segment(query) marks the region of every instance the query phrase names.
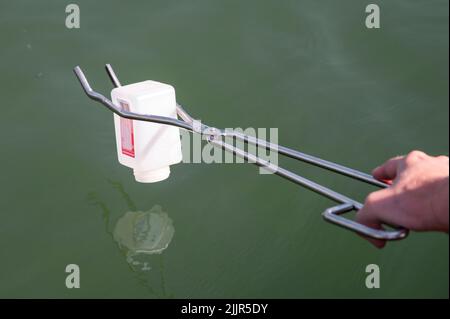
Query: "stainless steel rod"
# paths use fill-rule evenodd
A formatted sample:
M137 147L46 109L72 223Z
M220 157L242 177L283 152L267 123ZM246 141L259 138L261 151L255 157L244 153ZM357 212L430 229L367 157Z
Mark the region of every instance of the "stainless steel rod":
M109 76L111 80L114 84L115 87L120 87L122 86L112 67L110 64L106 64L105 66L107 73Z
M238 132L232 131L225 131L223 135L226 136L231 136L257 146L263 147L295 159L341 174L382 188L388 187L390 185L377 180L370 175L348 167L316 157L282 146L265 141L254 137L248 136Z
M214 145L223 149L237 156L266 169L275 174L291 181L339 203L350 203L357 209L361 209L362 204L352 199L330 189L285 169L273 164L254 155L244 151L220 140L215 138L209 139L209 142Z

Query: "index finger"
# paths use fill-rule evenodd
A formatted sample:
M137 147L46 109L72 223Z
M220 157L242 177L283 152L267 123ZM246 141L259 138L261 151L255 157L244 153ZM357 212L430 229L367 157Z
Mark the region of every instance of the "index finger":
M389 181L395 179L397 175L400 164L404 159L404 156L398 156L389 160L382 165L374 169L372 172L373 177L379 180L385 181Z

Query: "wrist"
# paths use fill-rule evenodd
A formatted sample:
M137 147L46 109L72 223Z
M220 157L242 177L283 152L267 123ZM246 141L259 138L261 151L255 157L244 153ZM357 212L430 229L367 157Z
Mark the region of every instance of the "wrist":
M437 230L449 233L449 178L448 176L439 181L437 190L431 198L432 200L431 206L432 208L432 214L436 222L436 226Z

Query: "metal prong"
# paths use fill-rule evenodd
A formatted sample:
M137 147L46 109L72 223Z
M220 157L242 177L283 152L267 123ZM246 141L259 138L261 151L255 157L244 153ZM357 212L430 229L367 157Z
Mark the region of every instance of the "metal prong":
M106 64L105 67L108 74L115 87L120 87L122 86L115 73L111 65L110 64Z
M177 103L176 107L177 111L177 115L186 122L190 124L193 124L194 119L193 119L181 105Z
M93 91L88 82L83 72L79 66L77 66L72 70L74 71L76 75L86 94L87 94L90 96Z
M182 128L190 131L194 131L192 125L174 118L162 116L139 114L123 110L119 107L113 104L112 101L107 98L103 95L93 90L90 86L83 72L79 66L74 68L74 71L86 94L92 99L99 102L105 106L110 110L120 116L126 118L135 120L139 120L161 124L170 125Z

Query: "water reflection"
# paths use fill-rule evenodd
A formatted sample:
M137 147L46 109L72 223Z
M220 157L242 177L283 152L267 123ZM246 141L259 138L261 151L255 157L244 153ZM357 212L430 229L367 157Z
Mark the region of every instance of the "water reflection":
M117 244L131 270L134 272L139 283L145 287L152 296L162 298L169 298L173 296L167 292L164 275L164 257L162 253L168 248L175 232L172 220L160 205L155 205L149 210L144 211L137 208L130 196L125 190L120 182L112 181L108 181L117 191L127 206L128 210L118 218L114 225L111 225L111 211L106 203L101 200L95 191L88 194L88 199L91 204L99 207L102 213L102 217L105 225L105 231Z
M135 267L142 266L141 271L146 271L150 270L149 264L146 260L148 255L161 254L169 245L172 239L174 232L172 221L159 205L155 205L151 210L144 212L139 211L135 212L127 212L117 221L113 233L113 237L121 249L126 250L127 258L127 262Z

